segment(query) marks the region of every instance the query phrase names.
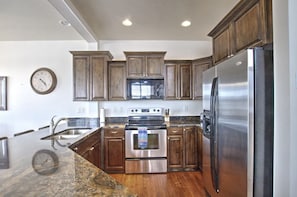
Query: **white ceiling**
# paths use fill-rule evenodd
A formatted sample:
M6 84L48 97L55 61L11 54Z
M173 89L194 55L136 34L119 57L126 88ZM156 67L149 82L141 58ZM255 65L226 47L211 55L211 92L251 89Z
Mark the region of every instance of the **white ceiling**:
M0 41L41 40L78 40L87 39L81 29L87 30L97 40L211 40L207 35L211 30L232 8L240 0L48 0L0 0ZM66 19L74 23L72 27L65 27L60 25L58 21ZM126 18L130 18L134 24L130 27L125 27L120 23ZM192 24L189 28L180 27L180 24L183 20L191 20ZM62 2L66 5L67 9L62 8L56 5ZM78 25L73 22L74 19L81 21ZM69 16L69 7L72 14L72 16Z

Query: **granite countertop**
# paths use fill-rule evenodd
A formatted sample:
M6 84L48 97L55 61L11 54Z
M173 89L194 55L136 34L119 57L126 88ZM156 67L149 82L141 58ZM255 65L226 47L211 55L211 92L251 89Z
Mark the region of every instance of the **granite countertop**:
M195 121L171 121L167 123L166 122L167 127L178 127L193 126L200 126L200 123Z
M100 128L93 128L90 131L75 139L69 140L59 140L59 142L51 140L42 140L40 139L50 134L48 128L45 128L32 133L8 139L9 167L8 169L0 169L0 192L1 196L78 196L137 196L130 192L128 188L122 185L110 176L68 148L69 145L89 135ZM38 174L34 169L32 162L33 156L40 150L47 150L54 154L58 159L58 167L55 172L44 175Z

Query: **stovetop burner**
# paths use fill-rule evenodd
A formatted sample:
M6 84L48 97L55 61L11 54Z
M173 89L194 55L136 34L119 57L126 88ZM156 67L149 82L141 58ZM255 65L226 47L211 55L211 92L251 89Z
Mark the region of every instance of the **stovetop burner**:
M128 123L125 128L127 130L138 130L139 127L145 127L149 130L158 129L167 129L166 125L164 121L163 113L163 109L161 108L130 108L128 112L129 114L128 119Z
M156 125L128 125L128 123L125 127L125 130L137 130L142 127L148 128L146 129L148 130L167 129L167 125L166 124Z

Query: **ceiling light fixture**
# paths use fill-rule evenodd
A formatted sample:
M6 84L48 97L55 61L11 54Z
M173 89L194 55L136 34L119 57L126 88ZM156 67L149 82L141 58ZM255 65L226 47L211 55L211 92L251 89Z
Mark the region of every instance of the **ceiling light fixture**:
M132 26L133 23L128 19L126 19L122 21L122 24L125 26Z
M69 27L72 25L66 20L60 20L59 23L63 26L65 26Z
M185 27L189 27L191 25L191 21L187 20L186 20L182 22L181 25L181 26Z

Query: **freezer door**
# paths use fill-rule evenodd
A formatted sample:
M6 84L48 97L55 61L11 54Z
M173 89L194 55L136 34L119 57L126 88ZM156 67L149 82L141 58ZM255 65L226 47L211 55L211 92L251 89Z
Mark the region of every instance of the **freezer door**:
M202 170L203 179L205 186L206 191L207 189L208 194L212 196L219 192L218 177L218 162L217 129L217 118L218 96L218 78L214 77L212 80L209 100L210 104L210 110L204 110L202 116L203 114L203 160L202 158L203 163Z
M203 72L203 110L210 111L210 104L211 90L213 79L214 78L216 77L216 67L213 67Z

